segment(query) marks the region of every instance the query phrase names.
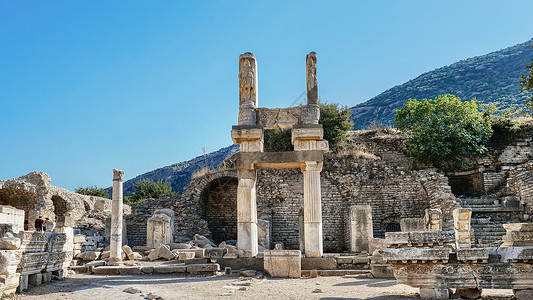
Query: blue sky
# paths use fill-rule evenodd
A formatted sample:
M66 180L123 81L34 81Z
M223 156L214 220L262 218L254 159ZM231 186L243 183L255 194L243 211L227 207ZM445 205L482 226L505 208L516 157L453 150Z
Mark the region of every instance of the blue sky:
M202 146L209 152L231 144L230 130L237 122L238 94L238 55L248 51L253 52L258 59L259 105L265 107L287 107L305 90L305 55L312 50L318 53L319 94L322 100L353 106L423 73L469 57L481 55L527 41L533 37L533 1L378 1L47 1L0 1L0 179L14 178L35 171L44 171L52 176L52 184L69 189L90 185L111 186L113 168L124 169L126 180L159 167L190 159L202 154Z

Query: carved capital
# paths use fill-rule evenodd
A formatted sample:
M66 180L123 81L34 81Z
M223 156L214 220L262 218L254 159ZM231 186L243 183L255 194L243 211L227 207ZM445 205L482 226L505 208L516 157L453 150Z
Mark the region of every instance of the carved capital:
M123 181L124 173L124 171L123 170L113 169L113 181Z
M316 171L321 172L323 166L323 162L313 161L307 161L301 166L301 170L302 172L311 171Z
M257 177L257 173L255 169L249 169L239 168L237 171L237 175L239 180L244 179L252 180L255 181Z

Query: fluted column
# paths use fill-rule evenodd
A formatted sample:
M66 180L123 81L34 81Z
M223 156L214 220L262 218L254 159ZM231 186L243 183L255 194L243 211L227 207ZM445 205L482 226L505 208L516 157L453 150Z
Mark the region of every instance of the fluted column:
M110 256L109 263L112 265L118 265L122 264L122 236L123 214L123 183L124 171L115 169L113 169L113 180L112 203L111 228L110 237Z
M323 253L322 226L321 193L320 174L322 167L322 162L308 161L301 169L304 176L304 233L305 237L304 241L305 245L305 255L308 257L321 257Z
M238 225L237 244L239 251L239 256L244 257L255 257L258 252L257 219L256 186L256 170L252 169L238 169L238 176L237 201L237 219Z

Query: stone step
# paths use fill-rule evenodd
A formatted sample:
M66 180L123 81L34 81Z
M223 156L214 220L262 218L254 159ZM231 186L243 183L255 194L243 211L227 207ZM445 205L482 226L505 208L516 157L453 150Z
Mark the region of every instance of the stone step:
M317 270L318 275L321 276L344 276L349 275L353 276L357 275L362 277L359 278L370 278L372 277L371 272L370 270L352 269L335 269L331 270ZM302 270L302 276L307 277L309 277L312 270Z
M465 206L466 205L490 205L499 204L499 200L498 199L482 198L461 198L457 200L461 203L461 204L464 208Z

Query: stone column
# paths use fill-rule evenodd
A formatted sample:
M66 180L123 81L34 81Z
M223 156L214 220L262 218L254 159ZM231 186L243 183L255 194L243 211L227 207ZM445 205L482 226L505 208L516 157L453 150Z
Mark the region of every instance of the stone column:
M463 248L471 248L471 218L472 208L456 208L453 212L454 225L456 244L456 249Z
M237 244L239 251L239 256L246 257L255 257L258 252L257 218L256 189L256 178L257 174L255 169L238 169L238 176L237 201L237 219L238 225Z
M350 242L349 247L351 252L356 252L369 251L369 247L370 239L373 238L372 210L371 205L354 205L350 207L349 216L349 226Z
M304 176L304 233L305 255L308 257L321 257L323 253L322 226L321 195L320 174L322 167L322 162L308 161L301 169Z
M442 213L440 209L426 209L425 212L425 222L426 230L429 231L442 231Z
M257 116L256 115L256 110L258 106L258 91L257 68L257 62L255 56L249 52L239 55L239 108L238 125L245 125L252 126L256 125Z
M124 171L115 169L113 169L113 180L112 203L111 229L110 240L110 256L109 261L110 265L118 265L122 264L122 235L123 213L123 183Z

